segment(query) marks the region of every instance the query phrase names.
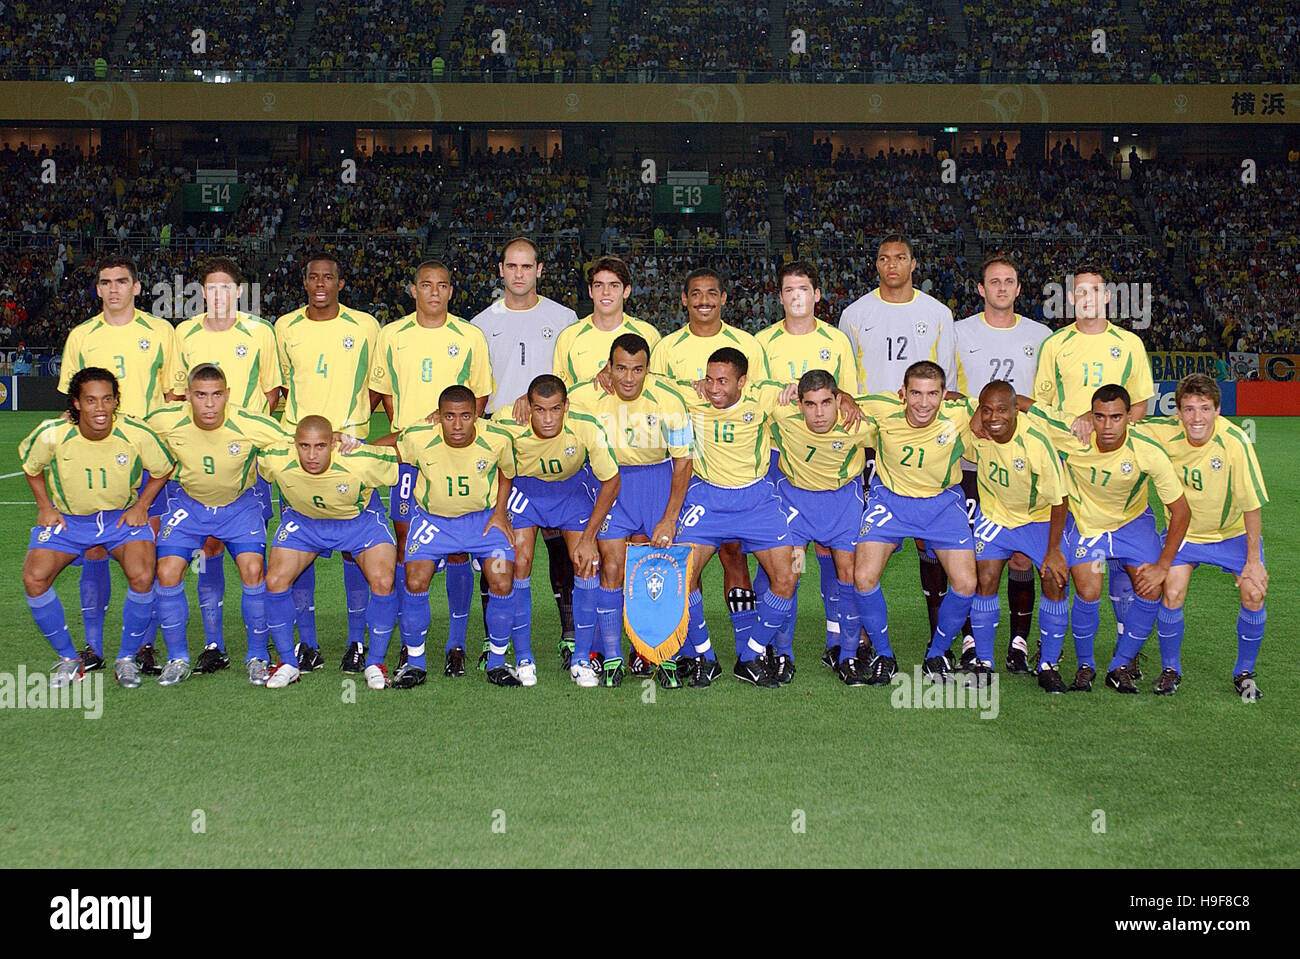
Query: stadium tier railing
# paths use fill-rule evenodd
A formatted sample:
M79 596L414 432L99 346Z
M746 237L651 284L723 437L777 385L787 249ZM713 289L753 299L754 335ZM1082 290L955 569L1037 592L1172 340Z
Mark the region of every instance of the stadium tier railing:
M715 253L762 253L771 251L771 238L764 234L748 234L741 237L693 237L685 239L669 236L657 243L654 237L641 235L632 236L622 235L612 238L605 243L602 252L620 254L628 253L639 254L647 252L680 253L710 252Z
M64 243L70 252L81 252L84 248L85 239L80 233L71 231L59 233L36 233L29 231L11 231L0 231L0 248L19 249L56 249L60 242Z
M165 242L155 234L130 234L122 239L113 234L94 237L94 250L103 251L155 252L166 250L198 253L237 250L244 255L263 256L271 249L273 240L260 237L255 238L226 236L220 238L179 236L174 235Z

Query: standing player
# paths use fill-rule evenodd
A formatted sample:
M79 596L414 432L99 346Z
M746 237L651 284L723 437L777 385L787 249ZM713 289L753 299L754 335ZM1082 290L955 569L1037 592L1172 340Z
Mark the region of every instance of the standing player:
M58 391L68 394L73 375L90 366L108 369L116 377L121 397L121 413L140 419L164 404L178 361L174 329L169 322L138 310L135 301L141 290L135 261L114 253L100 259L97 268L96 291L104 310L70 330L62 356ZM82 560L80 595L86 638L83 660L88 670L103 669L103 623L112 593L107 554L102 548L92 548ZM151 631L139 649L140 670L157 675ZM150 523L157 532L157 517L167 510L165 491L150 502Z
M574 311L537 293L537 283L543 271L539 250L533 241L523 236L510 240L503 249L498 271L504 282L504 295L470 320L487 338L495 389L487 404L487 414L509 413L516 398L522 397L535 377L554 370L556 340L561 331L578 321ZM568 550L559 531L545 531L551 584L561 619L561 638L558 645L562 668L569 669L572 654L574 630L572 610L574 575ZM479 584L486 614L490 586L485 575Z
M984 260L977 288L985 309L956 323L956 391L968 396L979 396L987 383L1000 380L1011 384L1016 395L1031 396L1034 388L1034 375L1042 342L1052 333L1047 326L1015 313L1014 307L1021 288L1015 263L1005 255L997 254ZM1012 553L1009 562L1007 596L1010 610L1011 642L1006 661L1007 672L1022 676L1031 672L1027 657L1027 643L1035 597L1033 583L1034 567L1023 553ZM973 461L963 460L962 486L973 525L984 477L977 481ZM965 636L961 658L962 667L970 667L976 658L974 638ZM977 597L975 606L984 608Z
M856 361L852 346L843 332L815 317L814 311L821 298L818 271L807 261L793 261L783 265L778 272L779 297L785 314L783 319L758 333L755 338L766 356L772 376L782 380L798 381L809 370L823 370L829 373L836 384L845 383L851 395L858 391ZM814 550L819 564L820 587L825 615L827 651L841 645L837 566L826 546L818 541ZM761 571L757 578L756 593L760 594L765 587ZM776 483L783 475L775 467L769 477ZM828 655L825 661L834 664L836 658ZM850 654L857 650L854 642Z
M375 490L397 483L397 459L392 450L364 446L347 455L333 456L335 440L330 423L322 416L306 415L296 423L292 447L258 452L258 469L268 479L277 483L288 508L282 508L280 525L270 551L266 580L266 613L269 630L282 660L270 673L266 688L281 688L299 680L299 669L292 639L296 610L290 589L296 579L320 555L328 556L335 550L351 552L371 591L365 614L373 645L385 651L397 620L397 600L394 592L395 542L384 515L369 506ZM388 684L383 666L366 672L367 686L379 690Z
M770 588L762 597L756 623L750 635L736 637L737 660L733 672L737 679L765 688L788 684L794 675L793 660L785 656L775 663L775 673L766 660L767 648L793 614L797 578L786 515L767 475L770 462L770 428L781 394L780 384L762 381L748 387L748 358L735 347L722 347L707 358L702 399L691 390L678 393L692 417L697 462L680 517L677 541L694 546L695 577L689 596L689 630L685 647L691 651L678 666L692 668L691 686L708 686L722 674L705 623L700 585L704 567L717 548L739 534L740 549L753 553L770 579Z
M1165 580L1163 602L1157 613L1157 631L1163 668L1153 691L1166 695L1174 693L1182 679L1180 653L1184 629L1183 607L1192 571L1200 563L1212 564L1234 575L1241 602L1237 624L1238 652L1232 675L1234 687L1244 701L1254 701L1262 696L1253 677L1266 622L1265 600L1268 582L1262 551L1262 507L1269 499L1251 441L1237 426L1220 417L1221 391L1212 377L1194 373L1179 383L1175 393L1177 418L1148 420L1140 425L1168 453L1191 508L1192 521Z
M880 285L845 308L838 327L849 337L857 360L859 386L864 394L894 392L912 364L925 359L939 366L948 384L956 384L955 337L952 310L936 299L912 286L916 264L911 241L897 233L886 236L878 246L876 264ZM930 557L918 542L921 582L932 633L938 624L938 610L948 587L943 565ZM872 451L867 452L868 483L877 472Z
M688 273L683 283L682 302L688 313L688 324L664 337L651 353L650 370L680 384L698 383L706 378L706 369L713 353L722 348L734 348L745 356L752 381L767 380L770 374L765 353L753 335L723 322L722 313L727 301L725 285L720 275L711 269L698 268ZM746 649L757 620L756 599L745 555L734 540L719 543L718 553L723 569L726 600L739 649Z
M1094 391L1102 385L1115 384L1124 387L1132 403L1128 419L1132 424L1141 420L1154 393L1150 363L1141 340L1136 335L1111 323L1107 317L1112 298L1102 267L1087 263L1076 266L1071 289L1066 292L1077 319L1049 336L1041 346L1033 395L1034 402L1060 410L1071 422L1072 429L1080 440L1086 442L1093 425L1092 403ZM1109 564L1110 597L1117 624L1123 629L1134 588L1121 562Z
M1007 380L988 381L979 394L978 412L988 439L977 438L968 431L962 437L974 468L966 474L979 477L973 528L978 590L969 616L974 635L973 660L968 667L975 684L985 684L993 672L993 653L1000 610L998 591L1002 571L1009 558L1027 557L1040 572L1044 595L1040 610L1040 632L1050 647L1063 641L1068 620L1066 597L1070 573L1060 546L1068 514L1067 489L1057 452L1043 432L1035 427L1029 418L1017 415L1016 389ZM1056 669L1040 672L1039 682L1049 693L1066 691ZM1008 672L1020 672L1012 668L1014 645L1008 655Z
M477 423L477 398L466 386L447 386L438 397L438 424L419 424L380 440L381 444L396 444L401 459L418 467L405 560L406 587L415 600L407 605L401 627L408 660L394 674L393 688L412 688L427 681L424 641L431 618L426 590L439 561L452 554L467 553L479 561L490 590L485 616L489 639L487 681L500 686L521 686L519 675L504 663L513 617L514 546L507 507L515 463L510 434L490 422ZM372 645L367 672L382 661L383 651Z
M185 394L190 372L202 364L211 363L219 367L225 377L227 402L234 407L267 417L275 410L282 392L282 378L273 328L261 318L238 310L238 299L245 278L235 262L225 257L214 257L203 266L200 275L207 312L178 324L176 332L179 360L172 387L174 395ZM205 647L195 666L195 672L208 673L229 667L224 640L223 610L225 591L223 548L219 539L210 539L205 543L196 586L205 635ZM254 490L265 524L273 517L273 507L270 486L254 472ZM241 567L241 578L247 587L248 579Z
M506 419L500 423L511 435L514 448L516 474L510 499L511 524L515 532L515 613L512 633L520 681L525 687L537 684L537 670L531 654L531 597L530 576L538 527L561 530L575 570L574 614L575 644L569 672L578 686L597 686L597 676L589 660L595 636L599 557L596 538L620 490L619 470L601 423L587 413L570 412L566 388L557 376L546 374L536 378L528 387L529 419L524 425ZM622 679L622 660L605 663L605 685L619 686ZM593 503L590 488L595 481L601 485Z
M829 584L823 575L822 593L837 592L833 613L837 618L833 644L829 631L823 662L835 670L847 686L858 686L864 683L857 655L859 627L854 589L855 542L863 512L863 448L877 445L877 430L870 424L850 433L840 419L838 404L839 392L835 378L825 370L813 368L798 379L798 406L778 410L773 426L773 440L778 453L779 480L774 484L787 516L794 549L803 550L809 541L826 550L833 564ZM775 664L779 676L787 659L793 663L793 635L797 613L797 583L794 613L776 639Z
M287 398L283 422L286 429L293 429L306 415L322 416L340 432L364 440L368 435L370 414L378 400L368 389L368 379L377 344L379 325L372 315L340 305L339 296L344 284L337 259L329 253L309 253L302 267L307 304L278 318L274 328ZM309 564L293 582L293 595L299 639L298 659L305 670L316 670L324 665L317 641L315 621L315 566ZM348 620L349 642L340 667L347 672L361 672L364 664L364 649L352 640L363 635L366 623L367 579L360 568L345 556L343 566ZM376 492L368 508L383 514L383 505Z
M449 269L437 260L426 260L417 266L409 292L416 305L416 311L381 328L369 382L370 389L379 395L394 431L399 432L424 421L429 412L436 409L441 390L451 384L467 386L476 397L476 413L482 414L493 388L487 340L479 328L448 311L454 292ZM447 676L464 676L465 642L472 591L472 573L467 556L455 555L447 557L447 590L451 615L443 669ZM397 545L397 570L399 621L404 620L403 606L413 600L405 587L404 557L417 471L413 464L403 463L399 469L399 482L390 493L390 508ZM359 637L348 637L353 646Z
M650 346L638 333L624 333L613 341L608 362L613 392L608 392L592 379L569 390L570 408L592 415L612 440L613 454L619 470L619 494L597 536L600 558L596 613L597 629L607 677L612 683L611 661L622 659L624 562L628 542L670 544L693 472L690 421L678 394L656 375L648 373ZM676 660L667 660L654 672L661 688L680 688ZM649 673L649 664L633 649L629 671L633 676Z
M954 487L965 448L961 438L974 410L974 401L944 401L946 381L942 368L926 360L911 364L903 376L902 396L880 393L867 396L858 405L875 421L879 435L876 451L876 481L871 484L857 539L854 574L860 620L875 651L867 681L869 685L887 685L898 668L888 636L888 612L879 581L888 560L906 537L927 542L951 584L936 612L936 623L923 659L923 674L932 682L952 681L945 655L969 613L977 582L972 537L961 491Z
M592 379L609 360L612 343L623 334L631 333L644 337L652 351L661 336L651 324L626 314L625 301L632 284L628 265L618 256L607 255L597 258L587 270L588 291L593 303L593 314L563 329L556 339L554 354L554 373L570 389L580 382Z
M1093 428L1086 443L1079 443L1065 414L1037 404L1028 412L1060 452L1069 480L1070 517L1062 544L1076 592L1071 611L1071 626L1079 665L1069 691L1090 691L1096 675L1094 644L1099 624L1098 611L1105 563L1118 559L1134 583L1135 595L1117 638L1115 654L1106 676L1106 684L1121 693L1137 693L1129 666L1155 624L1162 587L1189 526L1191 510L1166 452L1141 429L1129 429L1130 401L1125 388L1111 383L1096 390L1092 402ZM1153 482L1169 513L1168 527L1162 543L1148 501L1148 480ZM1055 668L1061 649L1044 645L1039 670Z
M129 588L124 608L121 641L114 672L118 683L128 689L141 685L135 655L153 620L155 562L154 535L147 518L150 505L169 478L174 462L155 434L132 417L118 414L119 388L115 375L101 367L87 367L72 375L67 383L68 415L43 421L18 447L19 459L37 505L37 526L33 527L23 570L27 602L39 629L61 657L52 670L51 687L64 687L84 676L84 666L71 640L61 602L52 587L56 576L88 549L103 548L122 566ZM183 679L188 666L167 663L159 682L168 686ZM151 474L141 487L145 470Z
M266 531L261 499L257 494L257 454L262 450L288 447L294 442L277 421L230 403L230 389L224 371L214 363L199 363L192 368L185 386L188 402L160 408L146 420L176 459L176 476L157 540L157 600L159 618L170 661L181 659L188 663L187 633L189 610L184 587L184 575L194 553L213 539L230 550L242 581L241 613L248 639L246 662L250 684L265 685L268 675L265 567ZM218 648L209 643L199 661L208 667L195 672L210 673L230 666L223 642Z

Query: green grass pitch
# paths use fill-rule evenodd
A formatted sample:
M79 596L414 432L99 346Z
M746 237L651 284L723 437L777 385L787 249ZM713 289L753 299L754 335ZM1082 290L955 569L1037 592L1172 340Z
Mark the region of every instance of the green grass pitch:
M1227 574L1198 569L1189 592L1183 687L1170 699L1149 693L1159 660L1151 638L1141 696L1122 697L1107 689L1049 698L1027 677L1002 676L997 718L981 719L976 709L892 709L890 689L847 689L817 661L824 641L815 562L801 592L794 684L782 690L758 690L725 678L707 690L651 691L631 679L619 690L577 689L559 669L553 646L559 629L544 570L537 569L534 636L541 681L531 690L491 688L479 673L449 681L439 669L447 619L442 578L434 580L429 683L411 692L370 692L359 678L353 702L338 667L347 634L338 558L319 564L317 617L327 668L278 693L247 686L236 570L227 565L226 637L233 669L164 690L148 679L139 691L120 690L107 675L102 718L89 720L76 710L0 710L6 759L0 781L0 862L26 867L385 866L924 866L1259 867L1294 865L1300 848L1293 820L1300 793L1295 625L1300 436L1295 419L1258 419L1258 451L1273 502L1264 510L1271 612L1257 676L1266 698L1246 705L1232 693L1237 595ZM0 479L0 555L9 585L0 595L0 614L11 622L0 647L0 672L48 669L54 657L25 608L19 575L34 508L22 475ZM884 582L901 669L910 673L922 650L924 613L911 546L890 564ZM704 588L714 642L729 674L731 637L715 563ZM16 472L15 445L44 413L0 416L0 447ZM76 569L56 581L77 645L81 646ZM124 585L116 565L105 652L115 653ZM1113 648L1114 622L1105 602L1097 656L1104 665ZM190 653L198 655L202 633L191 585ZM997 661L1006 655L1005 591ZM482 636L474 613L471 646Z

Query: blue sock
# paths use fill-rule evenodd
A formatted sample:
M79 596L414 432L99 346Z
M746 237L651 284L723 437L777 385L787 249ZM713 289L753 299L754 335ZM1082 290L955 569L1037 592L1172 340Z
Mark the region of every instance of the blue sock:
M1237 624L1238 640L1238 655L1233 674L1234 678L1246 671L1254 672L1266 623L1266 606L1257 611L1251 611L1241 607Z
M779 654L792 655L792 650L782 650L780 646L780 634L787 621L793 618L795 599L782 597L769 590L764 595L757 613L758 622L753 634L749 640L746 660L765 654L767 645L775 645Z
M431 619L428 591L419 592L409 592L406 601L399 610L401 637L406 650L408 664L414 667L427 670L426 661L426 638ZM401 588L406 589L404 581Z
M189 613L189 606L183 582L171 587L155 586L157 609L167 658L189 661L187 642L187 629Z
M449 632L445 652L457 647L465 650L469 614L472 601L474 577L471 563L467 560L462 562L448 562L445 569L446 581L446 592L449 610Z
M606 659L622 658L622 628L624 595L622 589L607 589L601 586L597 591L597 599L596 610L597 628L601 650ZM575 625L577 615L575 611Z
M1130 662L1143 647L1155 623L1160 602L1135 596L1130 606L1124 629L1118 636L1115 654L1109 666L1108 671Z
M581 655L588 658L594 646L596 634L596 611L599 582L598 576L583 578L575 574L572 606L575 634L575 649L574 656L578 662L584 661L580 656L580 651L585 650ZM520 655L518 644L516 643L517 662ZM531 651L527 657L531 659Z
M888 638L888 616L886 603L880 585L878 584L873 590L865 593L855 589L855 593L861 628L865 630L872 645L879 655L893 658L894 654Z
M514 604L512 615L512 627L509 636L514 645L517 663L532 659L531 648L531 618L532 614L531 579L515 579L513 592ZM572 659L573 665L583 661L589 654L589 644L590 640L588 636L588 649L583 654L583 658L579 660L576 648ZM489 669L494 665L489 660Z
M1041 648L1040 658L1042 662L1056 665L1061 656L1068 627L1069 606L1068 599L1050 600L1044 597L1040 599L1038 611L1039 617ZM1042 665L1035 664L1036 668Z
M37 597L27 597L27 603L38 628L61 658L74 659L78 657L66 623L64 607L52 587Z
M314 562L306 567L292 586L290 590L295 608L295 620L300 641L309 647L316 648L318 644L316 630L314 597L316 581Z
M799 580L796 581L793 603L789 616L785 618L782 624L773 637L773 643L778 655L793 656L793 642L798 613ZM759 611L760 624L763 614L761 605Z
M1000 596L995 592L992 596L977 595L971 604L970 621L975 644L976 658L983 662L992 662L994 655L995 639L1000 613Z
M371 595L368 600L366 614L366 624L370 632L370 641L366 666L382 664L387 652L398 615L398 598L397 591L384 595Z
M758 569L752 580L752 590L755 595L756 606L764 594L770 590L770 581L764 568L759 564Z
M695 590L690 593L688 609L689 616L688 633L688 639L692 646L695 658L701 658L716 661L716 654L712 647L705 620L702 596L701 591Z
M505 652L511 640L512 626L515 617L516 599L514 590L509 594L501 597L489 592L487 606L484 617L489 641L489 653L486 667L490 670L504 664Z
M100 560L83 559L83 566L79 585L81 606L86 643L102 658L104 645L103 639L104 623L111 594L111 577L108 557Z
M838 634L839 650L839 662L856 657L858 645L857 638L860 632L860 623L856 592L852 583L839 583L838 613L840 630Z
M406 642L406 624L415 604L419 601L417 597L421 594L413 594L407 589L404 571L404 564L398 567L403 573L395 579L395 591L398 596L398 630L402 638L403 645L408 648L408 658L409 656L409 647L415 645L423 645L425 637L414 637L411 643ZM424 594L426 608L428 605L428 595L427 590Z
M343 560L343 577L347 609L348 635L349 644L357 643L366 644L367 607L371 598L370 588L363 572L357 563Z
M826 621L826 649L841 644L840 617L840 597L841 591L833 555L822 556L818 553L819 579L820 589Z
M1120 561L1111 558L1108 563L1109 574L1108 578L1109 596L1116 621L1118 634L1122 636L1126 632L1129 612L1135 597L1130 577Z
M960 594L951 585L945 593L938 609L936 627L926 657L941 656L950 648L954 639L960 636L962 628L971 610L974 594Z
M267 622L266 597L267 593L265 581L255 586L242 585L241 598L241 613L246 629L248 648L246 661L254 658L269 662L268 638L269 634Z
M268 629L282 663L297 667L298 659L295 651L293 635L296 613L295 597L292 589L281 592L272 592L267 589L264 603Z
M219 650L225 651L223 621L223 609L226 586L224 568L224 553L215 557L205 557L202 562L201 569L197 579L197 594L204 628L205 645L215 644ZM164 642L166 642L166 617L160 608L159 615L163 622Z
M1073 636L1078 664L1092 666L1095 671L1094 648L1095 639L1099 626L1099 614L1100 600L1083 601L1076 592L1073 602L1071 617Z
M397 617L400 624L403 608L409 601L409 593L405 588L405 564L400 559L401 554L399 553L399 561L395 564L394 587L394 592L397 598Z
M152 630L156 621L155 590L151 587L147 592L139 593L128 589L123 609L123 624L118 658L134 657L142 645L153 638Z
M1168 609L1162 604L1157 612L1157 635L1162 665L1162 669L1173 668L1181 674L1181 650L1185 629L1185 621L1182 607L1175 609Z

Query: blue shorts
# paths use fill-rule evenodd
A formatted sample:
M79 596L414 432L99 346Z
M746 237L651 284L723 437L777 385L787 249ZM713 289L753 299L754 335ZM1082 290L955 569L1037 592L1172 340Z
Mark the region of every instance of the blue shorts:
M598 539L624 539L636 535L650 536L656 524L662 520L668 504L674 467L670 459L657 464L620 467L620 489L616 500L598 534Z
M785 512L772 484L765 478L738 489L719 487L695 477L690 483L679 518L676 538L677 542L718 547L724 543L739 542L746 553L792 544Z
M271 544L273 548L282 548L315 553L322 557L329 557L334 550L349 552L354 557L374 546L385 543L396 546L394 536L383 515L374 512L368 508L352 519L319 519L304 516L291 508L283 508L279 528Z
M493 527L484 536L484 530L492 516L493 510L487 509L455 517L444 517L428 514L416 503L412 511L404 562L427 560L440 561L453 554L467 553L480 562L494 558L503 558L513 562L515 555L513 545L499 529Z
M518 476L514 479L508 505L512 526L516 529L535 527L551 529L584 531L590 519L594 502L592 489L600 487L587 465L567 480L545 481L537 478Z
M778 449L773 447L770 455L769 468L765 477L775 486L786 475L779 469L779 464L780 454Z
M1247 555L1247 538L1244 533L1236 537L1216 543L1198 544L1185 541L1180 547L1171 565L1188 565L1195 566L1202 564L1214 565L1227 572L1238 575L1242 572L1246 563ZM1263 548L1261 542L1260 553L1263 562Z
M154 541L154 534L151 526L132 527L124 524L120 527L115 526L125 510L106 510L93 514L82 516L63 513L65 528L36 526L31 529L28 549L41 549L75 554L79 555L94 547L101 546L110 552L124 543L136 540Z
M832 549L853 552L863 512L862 481L860 475L838 490L828 491L812 491L799 488L784 476L775 486L786 514L793 545L799 548L810 541Z
M267 480L259 475L253 489L259 505L264 524L267 525L273 517L274 509L271 485Z
M168 481L161 490L150 505L148 515L152 517L164 515L168 510L168 501L169 491L175 481ZM150 475L148 470L142 470L141 488L150 481Z
M1126 565L1136 566L1158 562L1163 547L1162 538L1156 529L1154 514L1149 507L1141 514L1115 531L1102 533L1092 537L1081 537L1073 515L1068 518L1062 543L1062 549L1071 568L1090 561L1115 559Z
M965 497L959 487L951 487L932 497L908 497L895 493L878 480L871 484L856 543L876 542L898 544L907 538L924 541L928 550L950 549L955 550L972 550L973 539L965 506Z
M1006 560L1014 553L1019 552L1030 558L1037 568L1042 568L1049 545L1050 521L1033 522L1017 527L1007 527L1001 526L988 519L977 506L974 518L974 549L977 560Z
M181 556L189 560L210 536L221 541L232 555L248 552L264 552L266 544L266 528L262 515L262 502L254 489L247 490L231 503L224 506L210 507L195 500L177 486L169 496L169 508L157 537L158 556Z
M414 464L403 463L399 465L399 479L398 484L390 487L390 499L389 508L394 522L409 522L415 505L413 494L416 479L418 475L418 469Z

